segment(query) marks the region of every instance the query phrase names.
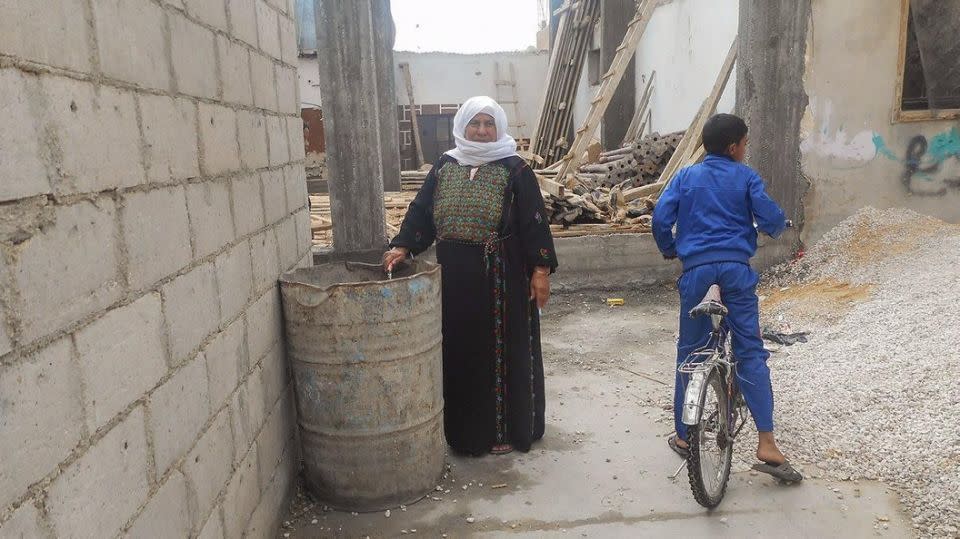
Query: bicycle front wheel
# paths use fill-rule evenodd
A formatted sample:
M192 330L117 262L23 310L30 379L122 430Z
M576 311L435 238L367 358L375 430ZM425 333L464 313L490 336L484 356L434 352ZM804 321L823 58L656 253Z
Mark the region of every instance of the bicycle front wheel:
M713 369L708 376L701 400L702 413L700 422L688 429L689 452L687 469L691 488L697 502L706 508L714 508L722 501L729 478L733 451L733 441L730 435L730 403L726 395L724 377L719 369Z

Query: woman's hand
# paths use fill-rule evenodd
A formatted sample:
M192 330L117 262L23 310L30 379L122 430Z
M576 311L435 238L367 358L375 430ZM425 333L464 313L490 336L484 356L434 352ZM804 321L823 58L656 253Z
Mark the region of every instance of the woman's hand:
M549 283L550 268L543 266L536 266L531 277L530 292L530 300L535 300L538 307L542 309L547 303L550 295L550 281Z
M383 266L386 271L391 271L396 264L406 258L409 254L409 249L405 247L395 247L383 254Z

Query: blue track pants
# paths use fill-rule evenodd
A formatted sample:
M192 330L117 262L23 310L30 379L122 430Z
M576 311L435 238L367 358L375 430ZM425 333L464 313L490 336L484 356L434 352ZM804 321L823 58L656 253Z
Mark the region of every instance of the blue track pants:
M677 360L678 365L693 351L707 343L712 327L710 317L704 316L694 319L689 316L689 311L700 302L712 284L720 285L722 300L729 311L727 322L732 339L731 344L737 363L738 384L759 431L764 432L773 432L773 397L767 360L770 354L763 347L759 319L759 306L756 292L759 276L748 264L720 262L691 268L683 273L678 282L681 303ZM676 373L674 409L676 431L680 438L686 440L687 427L681 422L683 399L687 376Z

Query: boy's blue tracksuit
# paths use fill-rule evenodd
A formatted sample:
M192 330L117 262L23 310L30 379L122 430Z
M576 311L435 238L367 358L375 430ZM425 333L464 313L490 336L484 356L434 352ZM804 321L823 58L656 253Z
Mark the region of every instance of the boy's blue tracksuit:
M712 284L721 286L722 300L729 310L727 321L731 331L733 353L736 358L739 386L759 431L773 431L773 397L767 360L769 355L763 348L756 291L759 276L748 264L756 249L757 229L773 237L779 236L787 226L784 213L767 194L762 179L753 169L726 156L709 154L702 163L681 169L659 200L653 213L653 234L660 250L665 256L679 258L683 266L683 273L678 282L680 297L680 331L677 359L679 365L693 350L706 344L711 328L709 317L691 318L688 312L700 302ZM676 432L681 439L686 439L686 427L681 421L684 381L678 373L676 377L674 407ZM676 236L672 230L676 223Z

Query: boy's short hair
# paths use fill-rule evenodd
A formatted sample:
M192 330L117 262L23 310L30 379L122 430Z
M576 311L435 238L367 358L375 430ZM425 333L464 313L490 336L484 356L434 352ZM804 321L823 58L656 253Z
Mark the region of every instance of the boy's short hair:
M742 118L732 114L718 113L708 119L703 129L702 138L704 147L708 153L725 155L729 146L740 142L748 132L748 127Z

